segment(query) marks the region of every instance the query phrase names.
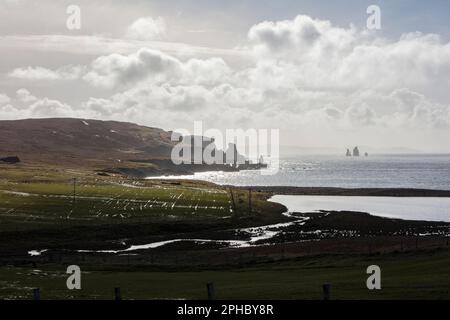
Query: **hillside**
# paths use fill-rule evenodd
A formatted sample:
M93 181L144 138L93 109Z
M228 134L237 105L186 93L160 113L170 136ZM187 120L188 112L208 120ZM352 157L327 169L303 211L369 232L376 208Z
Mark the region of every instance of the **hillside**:
M28 119L24 120L0 121L0 157L18 156L23 163L39 163L80 165L85 166L98 165L102 166L122 163L127 160L146 159L168 159L173 143L170 139L171 133L161 129L146 127L124 122L91 120L67 118L53 118L51 119Z

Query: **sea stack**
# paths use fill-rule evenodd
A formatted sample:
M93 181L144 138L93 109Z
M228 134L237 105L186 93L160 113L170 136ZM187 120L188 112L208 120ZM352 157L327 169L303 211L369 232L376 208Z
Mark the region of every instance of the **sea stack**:
M351 153L349 149L347 149L346 155L347 157L351 157Z
M353 150L353 156L355 157L359 157L360 155L358 147L356 146Z

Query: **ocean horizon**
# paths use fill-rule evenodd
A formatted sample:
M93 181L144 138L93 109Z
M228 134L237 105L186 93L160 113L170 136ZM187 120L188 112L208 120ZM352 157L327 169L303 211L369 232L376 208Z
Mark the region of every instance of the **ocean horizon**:
M307 155L288 158L280 160L280 167L277 173L273 175L263 175L257 170L244 170L236 172L209 171L179 176L174 175L154 177L148 179L191 179L207 181L222 185L247 186L278 186L301 187L326 187L349 188L404 188L450 190L450 154L374 154L367 157L349 157L333 155Z

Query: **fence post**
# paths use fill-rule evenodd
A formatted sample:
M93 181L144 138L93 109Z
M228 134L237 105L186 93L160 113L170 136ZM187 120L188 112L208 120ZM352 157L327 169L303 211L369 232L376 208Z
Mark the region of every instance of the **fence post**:
M215 298L215 292L214 283L210 282L212 283L207 283L207 290L208 300L214 300Z
M36 288L34 289L33 290L33 296L34 300L41 300L40 292L40 288Z
M233 214L237 214L236 209L236 205L234 197L232 188L230 186L229 190L232 202L233 212Z
M248 193L248 198L249 214L253 213L252 212L252 190L253 189L249 188Z
M323 300L331 300L331 284L324 284L323 287Z
M115 289L114 287L115 299L117 301L118 301L122 300L120 287L116 287Z

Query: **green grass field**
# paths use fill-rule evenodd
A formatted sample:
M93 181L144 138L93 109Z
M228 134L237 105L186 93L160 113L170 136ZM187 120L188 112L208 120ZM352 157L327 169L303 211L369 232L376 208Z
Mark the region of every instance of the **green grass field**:
M179 186L173 187L154 186L150 187L138 187L122 185L102 185L84 184L76 186L76 196L74 201L72 185L57 183L32 183L30 184L20 184L0 185L0 200L1 204L0 213L3 219L16 219L43 223L63 219L75 221L80 220L84 221L91 220L95 223L102 220L127 219L175 219L179 218L190 219L225 216L230 214L230 198L226 190L214 189L203 189Z
M10 167L0 178L0 299L30 299L34 288L41 287L43 299L113 299L113 287L121 287L124 299L206 299L206 282L214 282L218 299L320 299L322 283L332 283L334 299L450 299L450 251L446 250L434 250L376 255L339 255L315 256L277 262L251 263L241 268L227 266L187 270L171 262L169 267L125 265L113 267L101 258L82 267L82 291L69 291L66 287L65 264L39 263L34 267L27 251L34 249L64 250L89 249L114 249L123 247L123 243L138 244L182 237L210 239L216 235L233 237L235 228L271 224L287 220L282 216L283 206L266 201L268 193L254 191L250 211L247 190L234 189L231 196L230 189L202 182L166 182L146 180L132 180L117 176L100 176L93 172L47 168L32 168ZM377 263L382 269L382 290L374 292L366 289L366 267ZM208 263L221 252L209 249ZM77 181L73 200L73 177ZM175 251L173 261L177 261L176 256L181 251Z
M436 251L411 254L393 254L377 256L356 256L352 257L334 256L312 257L299 260L268 264L242 269L234 269L223 271L189 271L167 272L136 270L121 271L117 270L82 268L82 290L68 290L65 283L68 275L60 267L28 268L0 267L0 297L8 299L32 299L32 288L40 287L42 299L113 299L114 287L121 287L123 299L206 299L206 282L214 282L218 299L321 299L322 283L332 283L332 299L450 299L450 251ZM369 291L366 287L366 268L373 264L380 265L382 274L382 291Z
M237 213L241 215L246 214L248 210L248 200L246 192L234 191L235 202L233 207L231 195L228 190L221 187L199 182L172 183L147 180L135 181L109 177L105 178L76 172L30 171L11 170L7 172L0 180L0 217L2 221L0 231L6 231L6 227L20 228L54 224L60 220L73 222L80 221L85 225L88 220L90 224L118 221L123 224L136 220L155 221L168 220L205 220L229 217ZM266 196L255 194L253 201L254 209L272 206L264 201ZM72 177L77 177L74 196L74 188ZM278 214L281 208L277 208Z
M279 221L284 219L280 214L284 207L266 201L267 194L254 192L252 202L253 210L249 213L248 194L245 190L233 190L233 197L229 189L207 183L191 181L179 182L127 179L121 176L100 176L90 171L57 170L41 168L13 168L0 178L0 250L9 254L25 254L32 249L46 248L57 249L80 248L91 249L117 247L125 238L128 243L142 243L163 240L179 234L187 234L194 239L199 231L207 234L221 230L230 230L243 226L261 225ZM76 177L76 185L72 182Z

